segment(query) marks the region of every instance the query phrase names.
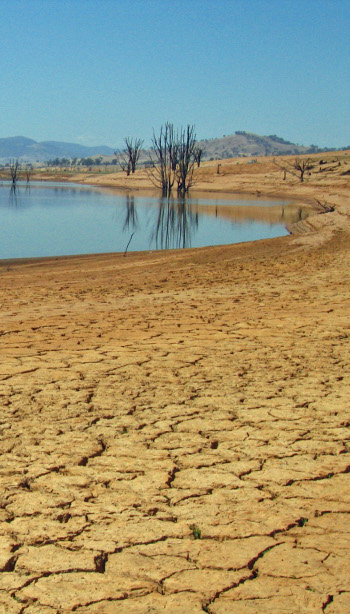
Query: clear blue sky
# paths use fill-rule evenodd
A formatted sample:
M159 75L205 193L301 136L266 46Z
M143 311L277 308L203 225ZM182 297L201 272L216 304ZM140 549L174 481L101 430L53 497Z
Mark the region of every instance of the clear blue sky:
M178 126L195 123L198 138L210 138L243 130L262 134L275 134L299 144L342 147L350 144L350 0L0 0L1 17L0 30L0 87L1 121L0 137L23 135L39 141L52 140L120 146L124 136L141 137L149 145L153 127L157 131L163 122L169 121Z

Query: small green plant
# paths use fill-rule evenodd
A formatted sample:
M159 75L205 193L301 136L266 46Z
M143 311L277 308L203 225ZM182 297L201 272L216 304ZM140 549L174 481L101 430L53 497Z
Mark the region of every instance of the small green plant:
M14 594L11 595L11 596L16 602L21 603L22 603L21 599Z
M190 527L190 528L192 531L195 540L196 539L201 539L201 531L199 527L195 524L191 524Z

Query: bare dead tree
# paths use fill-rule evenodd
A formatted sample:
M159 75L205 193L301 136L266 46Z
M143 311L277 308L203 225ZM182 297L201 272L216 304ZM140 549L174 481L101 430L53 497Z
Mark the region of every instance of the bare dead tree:
M299 173L299 176L300 182L303 182L305 172L308 172L314 168L314 164L312 160L310 158L304 159L306 160L302 159L296 158L293 164L294 169Z
M198 168L199 168L201 163L202 157L204 154L204 149L197 145L194 147L194 151L193 153L195 162L196 162Z
M176 177L177 157L178 151L177 140L173 124L167 123L161 127L158 137L153 130L152 145L152 152L150 155L152 165L149 171L149 176L155 186L161 188L163 196L169 196L174 185Z
M137 163L139 159L144 141L141 139L125 137L124 140L126 147L125 149L127 153L132 174L135 172Z
M114 153L115 157L116 155L117 164L121 167L122 171L126 172L127 176L129 176L131 171L131 166L130 166L128 158L126 157L124 152L120 150L116 150Z
M173 171L175 172L179 163L179 149L180 145L178 131L175 132L173 127L172 126L173 132L173 138L169 140L171 141L169 143L170 149L169 153L170 155L172 172Z
M178 163L176 172L177 188L178 194L185 195L193 184L193 175L195 163L194 151L196 144L196 137L194 127L193 125L187 125L186 129L181 129L178 136Z
M295 158L293 162L291 162L284 160L282 164L277 163L275 158L274 160L274 164L283 170L284 174L284 179L286 178L286 174L288 173L295 176L299 178L300 182L304 182L304 176L305 172L309 172L314 168L315 164L311 158L304 159L300 158Z
M123 150L114 152L122 169L122 170L126 171L128 175L135 172L136 168L141 152L144 140L140 139L127 137L124 137L125 148Z
M188 125L186 128L175 131L173 124L167 123L161 127L158 137L153 131L152 146L152 153L150 156L152 164L149 175L154 185L161 188L163 196L169 196L175 183L177 184L177 192L182 195L186 194L193 183L193 174L195 161L194 154L194 150L196 142L194 126Z
M10 175L12 182L12 186L16 186L18 179L19 181L21 167L19 162L18 159L16 160L11 160L9 165Z
M26 178L27 184L30 183L31 176L33 172L33 167L31 165L27 165L24 170Z

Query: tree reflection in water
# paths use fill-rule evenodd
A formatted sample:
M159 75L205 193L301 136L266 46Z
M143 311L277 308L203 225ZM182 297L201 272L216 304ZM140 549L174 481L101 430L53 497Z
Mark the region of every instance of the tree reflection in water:
M135 231L138 225L138 221L137 210L135 204L135 197L131 195L127 195L125 204L126 206L126 212L124 225L122 230L130 230Z
M185 197L179 198L168 198L159 198L159 205L157 219L151 235L151 241L155 241L156 249L184 248L191 246L191 233L198 228L198 213L194 213L191 208Z
M125 246L127 251L132 243L133 251L146 251L150 249L172 249L224 244L254 240L287 234L285 226L307 217L309 212L296 202L275 201L222 199L221 195L205 199L199 195L161 197L160 193L154 198L154 192L143 194L129 192L117 193L101 188L89 188L85 186L40 184L31 186L19 185L13 188L7 183L0 192L0 211L2 215L0 250L2 258L60 255L83 253L98 253L119 251ZM111 224L113 217L118 225ZM31 237L27 236L29 227Z
M198 228L198 213L194 213L191 209L191 205L187 202L185 197L180 198L160 197L158 204L158 209L156 215L156 219L150 234L150 244L154 243L156 249L184 248L191 246L191 235L193 231ZM137 229L138 221L137 209L135 203L135 197L127 194L125 204L125 218L123 230L128 230L133 232Z
M9 195L9 202L10 206L15 207L17 208L20 203L19 198L19 192L17 188L16 184L12 184L10 188Z

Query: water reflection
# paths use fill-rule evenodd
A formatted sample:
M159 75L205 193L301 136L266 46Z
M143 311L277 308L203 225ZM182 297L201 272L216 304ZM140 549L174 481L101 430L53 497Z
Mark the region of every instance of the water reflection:
M42 256L110 252L123 252L126 244L129 249L131 238L133 250L165 249L195 247L243 242L288 234L285 227L308 216L308 210L297 203L248 198L233 200L224 197L192 194L182 198L173 197L163 198L137 193L119 193L113 190L70 184L32 184L12 186L8 184L0 187L0 258Z
M157 218L151 233L151 241L155 243L156 249L183 248L191 246L191 235L198 227L198 212L193 212L191 205L187 202L185 197L179 198L168 198L159 198Z
M308 217L310 210L296 202L292 202L284 204L278 204L270 203L268 207L265 200L261 205L249 204L243 203L237 204L233 201L230 206L205 203L198 205L198 210L203 214L209 215L218 218L229 220L236 223L251 221L257 221L272 224L282 224L289 225Z
M288 226L307 217L310 212L297 203L267 205L266 200L260 205L242 203L238 204L219 204L204 203L197 199L186 197L160 197L158 201L156 216L151 225L150 238L150 244L154 244L156 249L186 248L191 247L191 239L198 229L200 217L204 215L236 224L250 224L257 223ZM125 203L125 217L123 229L135 232L138 226L138 211L134 195L127 195Z
M14 184L10 186L9 197L9 205L16 208L20 205L19 192L16 185Z
M133 232L137 229L138 221L138 217L135 202L135 197L132 195L126 195L125 207L126 207L125 221L123 226L123 230L132 230Z
M149 243L154 245L156 249L182 248L191 246L191 233L197 229L199 216L198 212L194 212L190 204L186 201L185 197L181 198L162 197L158 199L156 210L153 205L154 214L151 224L151 228L149 232ZM128 231L134 233L140 226L139 217L134 195L126 195L125 200L125 216L123 226L123 231Z

